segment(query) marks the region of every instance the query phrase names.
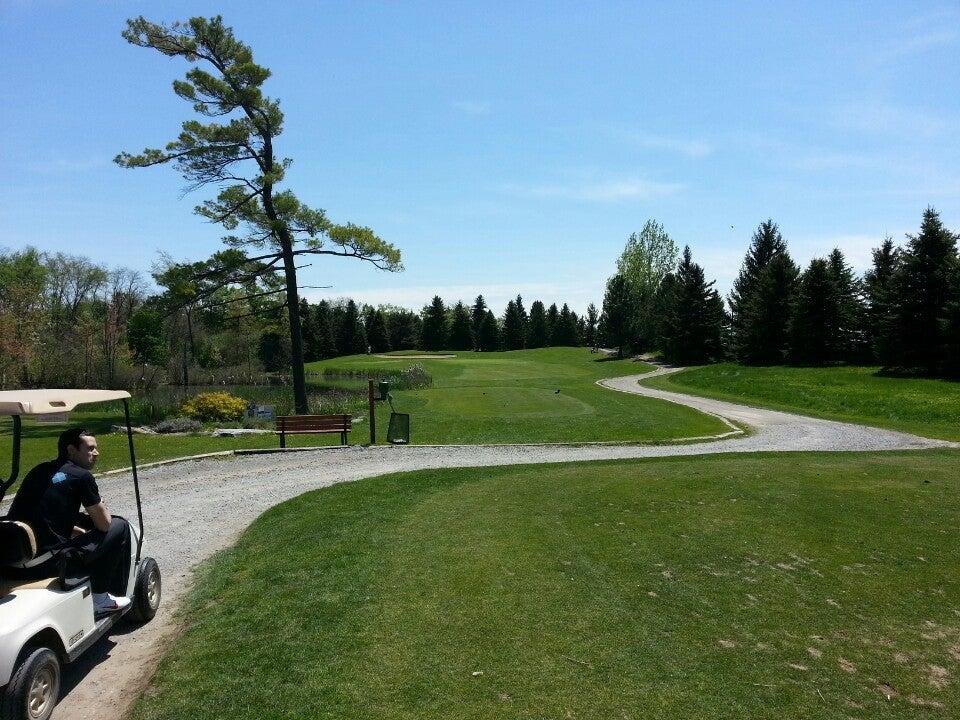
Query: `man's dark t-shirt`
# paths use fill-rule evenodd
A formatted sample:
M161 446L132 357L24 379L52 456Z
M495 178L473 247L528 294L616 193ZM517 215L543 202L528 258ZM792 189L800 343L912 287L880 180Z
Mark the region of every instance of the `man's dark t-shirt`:
M50 484L40 501L40 510L41 524L37 529L41 536L38 541L45 547L70 539L78 518L81 505L87 507L98 504L101 500L96 482L90 471L82 468L67 460L51 477Z
M22 481L9 510L8 517L14 520L25 522L38 532L40 525L40 504L43 496L50 485L51 477L66 461L62 459L57 459L41 463L28 472Z

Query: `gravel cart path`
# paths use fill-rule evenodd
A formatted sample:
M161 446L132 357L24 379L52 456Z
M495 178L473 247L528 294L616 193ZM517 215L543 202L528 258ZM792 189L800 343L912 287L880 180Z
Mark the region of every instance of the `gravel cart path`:
M156 557L163 574L163 603L156 619L137 629L123 624L64 672L64 696L53 717L58 720L107 720L124 717L146 684L176 627L173 611L190 582L193 567L232 542L265 509L304 492L338 483L389 473L434 468L467 467L707 454L728 452L885 450L960 447L958 443L925 439L913 435L771 411L639 386L638 379L671 371L660 368L652 373L604 380L599 383L612 390L640 394L686 405L751 428L749 435L738 432L722 439L669 445L551 445L352 447L189 461L142 470L141 480L146 531L144 553ZM114 512L134 519L136 514L130 477L123 474L101 478L100 486L107 505Z

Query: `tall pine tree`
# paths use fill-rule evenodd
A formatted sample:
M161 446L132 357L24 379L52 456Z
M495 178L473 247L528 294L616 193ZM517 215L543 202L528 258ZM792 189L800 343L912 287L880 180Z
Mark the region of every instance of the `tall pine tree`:
M577 345L577 318L570 310L566 302L564 303L559 313L555 331L555 346L564 346L571 347Z
M829 269L836 291L838 318L837 334L833 360L847 362L863 362L866 358L868 345L864 326L865 322L865 308L862 285L845 259L841 250L836 247L828 258Z
M364 327L360 319L358 308L354 300L349 299L344 309L338 332L337 343L338 350L343 354L349 355L366 353L368 349L367 339Z
M527 348L539 348L547 346L549 338L544 305L541 300L536 300L531 305L527 343Z
M790 291L799 271L789 258L786 245L775 222L769 219L760 225L752 237L751 244L729 297L731 312L731 341L733 354L738 361L750 364L767 364L782 361L785 349L786 327L789 317ZM780 302L780 307L769 307L768 302ZM768 271L772 263L775 267Z
M456 350L471 350L474 346L474 340L470 313L463 303L458 301L453 310L450 331L449 348Z
M422 315L423 321L421 332L421 349L433 351L445 349L448 341L448 331L446 311L443 301L439 296L434 296L430 305L424 308Z
M485 300L482 295L478 295L472 307L472 329L475 343L478 343L480 338L482 325L488 309ZM481 349L478 344L474 346L477 351Z
M595 305L591 302L587 307L587 311L583 336L583 340L584 344L592 349L597 347L597 328L599 320L599 314Z
M630 312L632 305L632 296L626 280L622 275L616 274L608 280L600 322L600 333L605 343L617 348L618 357L622 357L624 349L629 343L632 330L632 318Z
M367 314L367 338L371 351L375 353L382 353L391 351L391 346L384 312L380 309L374 310Z
M908 243L902 252L902 259L894 280L894 292L897 306L888 341L893 349L893 366L903 370L934 374L945 371L946 359L949 346L950 309L956 300L954 276L957 271L957 235L945 228L934 208L928 207L924 213L920 231L916 236L908 235Z
M880 247L873 250L873 267L865 274L864 284L867 306L867 329L868 339L874 358L878 363L888 366L894 364L894 348L889 345L895 323L896 314L895 279L900 259L899 251L894 245L892 238L886 237Z
M546 315L547 345L554 346L557 344L556 340L556 336L559 318L559 311L556 303L552 303L548 309Z
M506 350L519 350L524 348L524 325L522 317L515 301L509 300L504 314L503 329L503 335L502 342Z
M789 326L789 361L799 365L822 365L837 357L842 339L840 330L842 321L840 296L835 273L827 260L815 257L799 279L793 301Z
M723 356L723 345L724 327L727 321L722 299L713 287L714 282L706 282L703 268L692 261L691 249L686 245L676 272L668 308L665 336L662 350L665 358L670 362L688 364L700 364L719 359Z
M500 348L500 333L498 324L496 319L492 312L488 310L484 317L480 327L480 334L478 340L478 349L482 351L498 351Z

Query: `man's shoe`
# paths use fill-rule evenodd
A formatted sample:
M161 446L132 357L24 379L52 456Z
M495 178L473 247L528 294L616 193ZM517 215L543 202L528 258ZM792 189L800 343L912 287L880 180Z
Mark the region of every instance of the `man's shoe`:
M131 600L126 597L118 597L108 593L93 593L93 600L94 610L96 614L101 614L118 612L123 610L131 604Z

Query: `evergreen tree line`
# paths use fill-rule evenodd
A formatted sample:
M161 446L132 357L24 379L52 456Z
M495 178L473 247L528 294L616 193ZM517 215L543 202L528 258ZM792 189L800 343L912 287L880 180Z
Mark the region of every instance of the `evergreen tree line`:
M649 343L659 348L668 362L690 364L729 359L748 365L792 364L819 365L842 363L877 364L896 373L960 377L960 260L957 248L959 236L946 228L933 208L926 208L918 234L908 236L905 245L898 248L889 236L873 252L873 266L859 279L839 248L826 257L813 259L803 271L793 261L777 225L771 219L759 224L728 299L728 309L686 247L675 270L663 275L646 311ZM636 348L636 304L628 278L620 272L608 281L600 324L603 342L622 350Z
M360 306L352 299L332 303L325 300L312 304L302 301L303 335L306 360L311 361L351 354L417 349L426 351L447 350L499 351L556 346L597 346L599 313L592 303L582 318L565 303L560 308L554 303L547 308L541 300L533 301L528 314L520 295L509 301L502 316L497 317L480 294L471 306L460 301L449 307L438 295L418 314L409 310L392 306ZM261 339L261 356L268 369L285 361L282 349L277 347L277 338ZM273 354L276 362L268 360Z

